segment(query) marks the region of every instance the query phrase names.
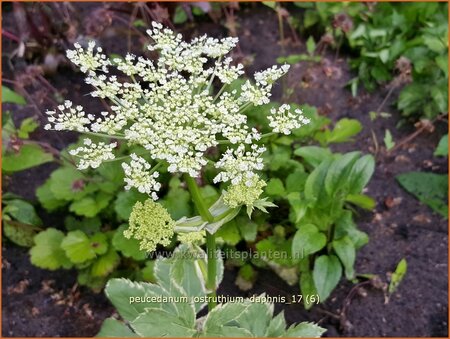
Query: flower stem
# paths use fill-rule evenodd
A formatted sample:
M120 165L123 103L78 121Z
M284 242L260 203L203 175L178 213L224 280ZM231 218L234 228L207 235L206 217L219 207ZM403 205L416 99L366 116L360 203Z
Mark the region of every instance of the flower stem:
M211 310L216 306L216 302L214 300L216 296L216 271L217 263L216 242L215 235L210 233L206 230L206 242L208 263L207 268L207 276L206 287L211 291L208 296L211 298L208 303L208 309ZM185 180L192 197L194 203L202 219L210 223L214 221L213 215L211 214L202 197L198 186L194 178L191 177L187 174L185 174Z

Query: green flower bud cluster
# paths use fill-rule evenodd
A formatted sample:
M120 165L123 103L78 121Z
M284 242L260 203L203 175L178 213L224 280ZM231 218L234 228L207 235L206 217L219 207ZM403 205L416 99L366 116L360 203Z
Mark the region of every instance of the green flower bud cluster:
M242 205L253 206L253 204L259 197L262 193L266 183L257 176L255 176L246 182L242 181L238 184L229 186L228 191L224 192L224 203L231 208L235 208Z
M183 233L179 233L178 232L177 237L180 242L184 244L196 244L200 245L204 243L205 239L206 233L203 229L202 231L192 232Z
M154 251L158 244L168 246L174 233L175 222L171 217L167 210L160 204L149 199L143 203L137 202L134 206L129 219L129 228L124 231L124 236L129 239L132 237L140 241L140 249L147 251Z

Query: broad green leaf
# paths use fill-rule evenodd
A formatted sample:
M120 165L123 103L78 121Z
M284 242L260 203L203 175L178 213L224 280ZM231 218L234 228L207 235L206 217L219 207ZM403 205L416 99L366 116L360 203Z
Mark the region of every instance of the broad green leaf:
M35 130L39 125L35 118L30 117L23 120L22 121L19 129L17 132L18 137L22 139L27 139L29 138L29 134Z
M340 238L348 235L357 250L366 244L367 244L369 240L368 235L364 232L358 230L356 225L352 219L352 215L351 211L344 211L339 218L335 221L335 239Z
M265 191L268 195L276 197L284 197L286 193L284 187L283 182L278 178L273 178L271 179L270 179L265 189Z
M82 173L76 169L71 167L63 167L54 171L51 175L49 180L50 182L49 186L51 191L56 199L61 200L66 200L70 201L80 199L90 192L91 190L89 186L86 182L84 178Z
M2 160L2 167L3 171L8 172L15 172L20 171L43 164L49 162L53 161L53 156L50 154L45 152L43 148L38 145L34 144L26 144L21 146L18 153L13 153L5 155Z
M90 238L91 247L92 247L97 255L101 255L105 254L110 246L108 244L108 239L106 234L105 233L97 232L91 237Z
M288 175L287 179L286 177L285 185L287 193L298 192L300 192L304 190L304 186L308 175L304 170L296 170L296 171Z
M93 263L91 267L91 273L93 277L105 277L114 271L115 268L119 265L120 261L120 257L114 249L110 245L108 251L103 255L96 259Z
M3 231L6 237L14 243L20 246L25 247L30 247L34 245L34 237L40 229L32 225L12 220L6 220L3 217Z
M178 178L174 177L169 182L170 189L168 193L161 202L164 207L166 207L170 214L173 219L177 220L183 217L191 214L191 210L190 201L191 201L189 192L179 186L181 186L181 182Z
M311 308L314 304L309 302L305 296L311 296L316 295L318 294L315 286L312 274L310 270L300 273L300 277L299 281L301 294L304 296L303 301L304 306L307 310Z
M117 194L117 198L114 202L114 209L116 212L119 219L126 221L128 220L131 213L132 209L136 202L140 201L142 202L146 200L148 196L139 192L135 190L128 190L126 191L122 191Z
M47 180L43 185L37 188L36 192L36 196L41 205L48 211L50 212L55 210L65 205L67 202L64 200L57 199L53 193L50 188L51 184L51 180Z
M294 236L292 243L292 254L297 260L306 257L311 254L315 253L322 249L326 244L327 239L325 235L319 231L317 227L311 224L306 224L301 226Z
M89 217L89 218L94 217L101 211L108 206L109 202L113 197L109 194L102 192L97 193L97 194L84 197L71 203L68 209L78 215L82 216Z
M354 245L349 236L346 236L341 238L337 239L332 242L332 245L337 255L341 261L345 269L345 274L347 279L350 280L354 278L354 265L356 254Z
M120 321L113 318L108 318L104 320L104 321L101 327L100 332L95 337L104 338L109 337L116 338L121 338L138 337L126 324Z
M116 250L120 251L125 257L130 257L136 260L140 261L145 259L147 255L145 251L140 250L140 244L138 240L134 238L128 239L124 237L123 232L128 228L127 224L122 225L116 230L112 239L112 244Z
M295 213L294 223L298 223L304 216L307 210L307 205L306 201L302 200L301 195L299 192L291 192L287 197L287 198L292 209L291 212Z
M26 100L20 95L14 91L7 87L2 85L2 103L12 103L21 105L25 105L26 104Z
M359 194L367 184L372 176L374 172L375 168L375 161L372 155L365 155L359 159L354 163L353 167L350 172L348 180L349 180L349 194Z
M273 316L274 308L274 304L251 302L247 300L244 302L250 303L249 307L242 313L240 317L236 319L239 324L239 327L247 330L251 333L253 337L259 338L264 337L268 326Z
M255 241L257 235L257 231L258 225L247 218L241 218L237 217L236 222L242 238L246 241L252 242Z
M49 228L34 237L34 241L35 245L30 249L30 259L32 264L38 267L51 270L55 270L62 267L67 269L71 267L72 264L61 247L61 244L64 238L64 234L60 231L53 228Z
M283 337L304 338L317 338L322 336L322 334L327 330L315 324L310 322L302 322L302 323L294 325L291 326L286 332L283 336Z
M137 334L142 337L150 338L167 337L171 338L192 337L196 332L194 322L190 323L186 323L184 319L186 315L183 314L179 315L171 313L161 309L156 309L150 308L145 313L141 313L135 320L131 321L130 325ZM194 309L190 308L191 313L190 317L195 319Z
M225 224L221 227L219 229L216 233L216 237L221 239L227 244L233 246L237 244L241 239L241 236L239 230L238 225L235 220L231 220Z
M96 257L96 253L95 248L88 237L84 232L78 230L69 232L61 243L61 247L65 252L68 258L74 263L82 263L88 260L92 259Z
M328 169L328 172L325 178L324 182L325 188L328 194L332 196L336 195L340 190L348 187L349 178L349 174L352 169L353 165L361 153L357 152L351 152L343 155L337 159L332 162Z
M318 166L325 160L330 159L332 155L331 151L327 148L320 147L316 146L306 146L298 148L293 153L301 157L309 164L314 168Z
M412 194L423 203L427 205L445 218L448 218L448 207L447 203L448 197L448 175L431 173L417 172L411 172L405 173L396 176L397 180L403 188Z
M448 156L448 133L441 138L437 147L435 151L434 152L434 156Z
M65 228L69 231L81 230L82 231L88 235L92 235L100 231L102 224L101 220L97 217L91 218L83 218L80 220L76 219L74 216L70 215L65 218L64 222Z
M96 276L94 277L91 273L91 266L88 267L81 270L79 265L77 266L78 270L77 283L82 286L86 286L87 287L95 293L98 293L102 291L107 281L106 277L100 277Z
M312 207L317 205L321 206L326 205L330 202L330 197L328 196L324 186L325 177L327 176L328 170L333 160L329 159L324 161L316 168L310 174L305 184L304 196L308 203Z
M350 194L346 196L346 201L368 210L372 210L374 209L376 205L376 201L372 198L369 196L362 194Z
M407 263L406 259L403 258L398 264L394 273L392 274L390 283L388 289L389 293L392 294L397 288L403 279L407 271Z
M341 277L342 273L342 268L341 264L336 256L332 255L323 255L316 258L314 263L313 276L314 283L320 298L321 302L324 302L329 296L333 290L337 285Z
M236 327L237 323L236 320L246 311L250 304L246 303L226 303L217 305L214 309L209 312L206 318L204 325L204 333L212 337L222 337L226 335L228 330L230 334L230 338L233 334L237 334L240 336L245 333L249 334L245 337L250 337L251 333L247 330Z
M345 118L338 121L328 137L327 138L327 143L338 143L350 141L352 137L358 134L362 129L362 125L358 120L354 119L349 119Z
M3 216L7 214L12 218L22 223L31 225L36 226L42 226L42 221L37 214L33 205L23 200L17 199L7 201L5 206L2 212Z
M395 146L395 141L394 143L393 138L391 133L387 128L385 131L384 141L386 149L387 150L389 151L390 150Z

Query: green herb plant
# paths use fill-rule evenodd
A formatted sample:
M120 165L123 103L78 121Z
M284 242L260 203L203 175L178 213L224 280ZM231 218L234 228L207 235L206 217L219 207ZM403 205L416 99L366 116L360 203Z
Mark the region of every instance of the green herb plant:
M273 83L287 72L289 66L273 67L254 75L254 81L247 80L237 91L228 86L243 74L242 65L233 65L231 58L226 56L237 43L237 38L214 39L203 36L186 43L180 35L154 22L148 32L153 42L148 48L159 55L157 61L132 55L110 61L92 41L84 48L79 44L67 52L67 57L87 75L86 82L94 87L91 96L109 100L111 111L97 115L85 113L83 108L66 101L54 111L48 111L48 130L70 130L80 132L86 136L76 148L69 150L69 155L78 158L78 170L96 169L112 163L121 165L126 190L135 189L147 198L135 203L129 216L128 227L121 233L127 239L137 241L142 253L153 253L159 246L170 246L175 234L181 243L167 259L158 259L154 265L155 284L135 283L119 279L111 279L106 287L107 294L126 323L107 319L101 331L102 336L164 336L229 336L230 332L237 336L320 336L324 330L313 324L303 323L287 328L282 313L273 318L273 306L265 302L256 303L249 301L217 305L216 291L224 272L216 237L221 227L235 218L242 208L250 218L256 209L267 214L267 208L276 206L261 195L267 182L257 174L264 168L264 140L276 134L290 135L292 131L310 122L302 111L285 104L271 110L267 118L270 131L263 133L247 124L246 109L268 103ZM107 234L95 232L89 236L79 230L69 232L66 236L53 229L48 229L51 247L61 248L60 257L62 266L95 262L89 270L107 270L99 261L103 259L111 266L116 256ZM83 181L83 189L74 193L73 177L67 181L68 173L60 174L63 185L57 188L50 183L47 191L70 201L70 210L90 218L90 212L108 205L102 192L109 181L99 183L80 172L79 179ZM160 179L166 174L178 179L170 189L185 184L198 215L174 218L158 200L164 181ZM220 196L211 203L207 203L200 185L213 173L212 183L221 186ZM185 302L160 302L151 296L186 296ZM107 75L113 66L130 78L129 82L120 82L118 77ZM144 297L143 307L132 305L130 298L139 291ZM127 155L118 157L116 151L122 143L132 148ZM207 317L196 318L197 313L208 304ZM36 246L50 243L39 238L42 233L35 238ZM214 92L214 79L222 85ZM206 253L198 246L206 243ZM43 247L36 253L44 253ZM111 175L118 175L114 169Z

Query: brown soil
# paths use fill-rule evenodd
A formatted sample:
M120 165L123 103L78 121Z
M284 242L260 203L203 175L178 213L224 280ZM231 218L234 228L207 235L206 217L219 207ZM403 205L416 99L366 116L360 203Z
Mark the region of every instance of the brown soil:
M361 212L357 219L360 228L369 234L370 242L357 253L356 272L377 274L385 281L400 259L407 258L408 272L398 289L387 303L382 291L371 286L363 288L349 300L348 296L354 285L343 280L327 301L308 312L300 304L276 305L276 311L284 310L288 322L313 321L328 329L326 336L416 336L448 337L448 237L447 222L402 189L394 179L397 174L414 170L448 173L447 160L435 158L432 154L442 134L446 133L447 125L439 122L433 134L424 133L392 154L387 154L382 146L385 129L389 129L397 142L415 131L411 126L396 128L401 115L392 107L392 101L387 103L383 110L393 113L391 118L370 121L368 112L376 109L388 91L382 88L373 94L361 93L354 99L345 85L352 77L345 56L336 59L334 53L325 55L321 63L303 62L292 67L288 78L289 86L296 89L289 101L317 106L320 112L335 121L343 117L356 118L362 122L364 129L354 142L333 146L336 151L360 150L365 153L375 152L371 128L381 146L376 156L378 165L366 193L376 199L378 205L373 213ZM96 334L103 320L115 312L104 296L76 286L76 275L74 271L43 271L30 264L27 251L3 240L2 336L92 336ZM281 52L277 22L274 12L263 6L238 11L241 56L253 55L256 61L249 66L249 73L272 65ZM262 269L252 291L244 293L238 290L234 283L236 276L235 270L227 270L219 292L224 295L248 295L259 293L290 296L299 293L298 286L289 286L271 271ZM5 189L33 200L35 188L42 184L55 165L44 165L4 179ZM98 109L83 95L88 91L83 85L81 76L65 67L57 74L46 79L74 102L80 102L88 109ZM198 26L186 25L180 29L181 33L194 35L205 33L215 36L227 35L226 29L205 19ZM40 131L33 136L60 149L77 136L67 134L57 138L51 133ZM37 111L29 107L8 106L17 120L44 110L50 104L38 101ZM116 43L125 36L110 35L100 39L108 52L123 54L127 48ZM306 37L301 37L302 44L294 45L288 33L284 49L286 54L304 52ZM48 226L60 226L58 217L42 214ZM14 32L10 12L4 14L4 26ZM12 71L3 58L4 77L13 78ZM341 322L337 319L347 301L346 320ZM4 42L3 50L11 50L11 44ZM396 198L399 204L393 206L388 202ZM280 97L279 87L274 94L275 99ZM99 5L90 4L89 9Z

